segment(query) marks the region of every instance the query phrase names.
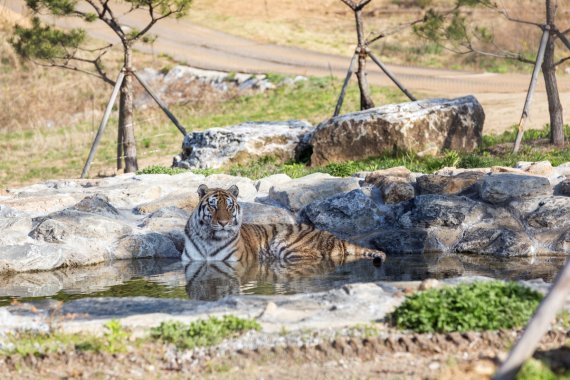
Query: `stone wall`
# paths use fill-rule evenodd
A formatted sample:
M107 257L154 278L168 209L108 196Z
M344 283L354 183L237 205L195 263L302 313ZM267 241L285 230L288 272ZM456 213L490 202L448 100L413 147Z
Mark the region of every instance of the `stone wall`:
M219 174L206 177L189 172L173 176L163 175L125 175L107 179L51 181L19 189L11 189L8 195L0 197L0 272L23 272L86 265L119 259L151 257L178 258L183 247L183 227L197 200L196 190L202 182L212 187L227 187L237 184L240 189L240 199L247 223L310 223L337 236L386 251L388 255L401 253L420 254L431 252L450 254L459 252L506 257L551 254L569 255L570 248L570 163L553 168L548 162L534 163L520 162L517 168L444 169L434 174L411 173L406 168L395 168L343 178L317 173L295 180L281 174L255 181L245 178Z

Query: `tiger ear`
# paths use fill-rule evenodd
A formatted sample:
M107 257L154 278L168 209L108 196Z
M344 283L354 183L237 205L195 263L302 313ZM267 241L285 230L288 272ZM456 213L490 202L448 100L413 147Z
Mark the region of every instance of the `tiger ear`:
M199 196L200 199L204 197L208 190L208 189L207 185L203 184L201 184L198 188L197 192Z
M227 191L231 193L233 196L237 198L239 193L239 190L237 186L236 185L232 185Z

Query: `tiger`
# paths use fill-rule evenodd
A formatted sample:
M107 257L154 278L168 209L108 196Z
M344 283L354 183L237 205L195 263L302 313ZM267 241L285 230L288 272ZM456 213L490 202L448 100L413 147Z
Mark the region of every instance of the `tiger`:
M182 257L183 263L195 261L249 261L267 258L287 260L335 258L349 256L372 258L374 266L381 266L387 255L382 251L365 248L341 239L326 231L318 230L314 226L303 224L242 224L242 211L237 199L240 191L235 184L227 189L215 188L209 189L204 183L198 187L199 202L192 212L185 226L184 233L185 242Z

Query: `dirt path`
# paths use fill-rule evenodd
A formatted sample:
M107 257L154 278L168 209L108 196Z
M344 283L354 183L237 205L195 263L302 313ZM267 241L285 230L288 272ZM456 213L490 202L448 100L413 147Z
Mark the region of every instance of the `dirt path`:
M350 58L336 55L326 54L295 48L261 43L202 27L185 19L177 20L162 20L152 28L152 33L159 37L153 51L167 54L179 61L200 68L228 71L258 73L278 73L294 75L332 75L344 77ZM512 125L518 123L524 102L530 76L521 74L507 74L475 73L436 69L388 65L398 78L414 93L420 97L451 97L472 94L476 96L482 104L486 112L485 133L497 133L509 129ZM529 128L540 128L549 121L548 108L544 86L541 78L532 107ZM111 42L118 42L108 27L100 22L96 22L85 27L92 37ZM146 14L140 10L120 18L122 23L132 27L141 28L146 23ZM558 83L563 106L570 103L570 76L561 74ZM369 78L371 83L379 85L393 85L371 62ZM24 1L18 0L3 0L3 5L19 13L25 13ZM86 26L76 20L58 20L48 18L63 27ZM150 52L150 46L139 44L136 49ZM114 4L122 11L126 11L126 5ZM570 119L568 107L565 111L565 120Z

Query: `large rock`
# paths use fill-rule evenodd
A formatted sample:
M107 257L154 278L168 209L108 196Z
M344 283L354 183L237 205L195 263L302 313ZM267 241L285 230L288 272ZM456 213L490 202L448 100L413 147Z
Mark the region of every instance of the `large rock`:
M473 253L503 257L526 256L532 256L536 254L537 250L528 235L522 231L515 231L491 225L482 224L466 230L461 240L455 247L456 252L463 253Z
M315 173L310 175L284 183L274 185L270 190L269 195L270 200L294 212L296 212L305 206L319 199L324 199L342 192L348 192L360 188L359 183L359 179L350 177L344 178L333 177L328 174L319 173Z
M428 237L428 233L426 229L418 228L403 229L397 228L389 228L385 229L382 229L358 240L359 243L384 251L389 255L398 254L423 254L426 250L426 242Z
M399 218L400 225L404 227L421 227L425 228L434 227L440 227L457 228L463 225L470 225L482 219L485 214L485 209L483 205L466 197L460 196L428 195L419 195L402 208L405 210Z
M243 224L295 224L295 218L293 214L285 209L259 203L249 202L239 202L242 210L243 220Z
M561 196L559 197L555 196L553 197L545 198L538 203L538 207L527 216L526 221L529 226L534 228L547 229L563 228L564 227L570 226L570 198Z
M502 173L484 176L480 188L480 196L484 201L495 204L504 203L514 199L527 198L551 194L552 190L549 180L544 177L510 173Z
M454 176L445 176L434 174L417 177L416 184L420 194L449 194L447 195L459 194L472 188L478 183L479 179L485 175L483 172L475 172L466 172L458 174Z
M380 209L362 190L358 189L347 193L340 194L324 199L313 202L305 207L301 212L302 217L319 229L329 231L342 238L349 238L355 235L370 232L379 228L385 223L385 216L390 213L390 209Z
M565 179L558 184L555 189L557 193L561 195L570 197L570 179Z
M398 203L409 200L414 198L415 194L415 190L413 185L409 181L396 177L387 177L380 186L381 193L383 201L387 204L393 204Z
M432 99L386 106L343 115L325 121L318 125L311 140L313 151L310 164L318 166L329 163L350 160L359 160L380 155L395 148L414 152L431 151L439 152L448 149L464 151L471 151L480 146L485 115L481 106L474 96L452 99Z
M174 165L179 167L192 168L219 168L228 164L245 163L255 158L266 156L275 156L287 161L294 158L297 146L306 134L312 130L312 125L305 121L292 120L284 122L249 122L223 128L213 128L205 131L193 132L185 136L182 146L183 151L181 157L175 158Z

